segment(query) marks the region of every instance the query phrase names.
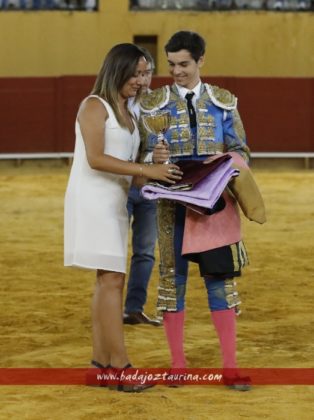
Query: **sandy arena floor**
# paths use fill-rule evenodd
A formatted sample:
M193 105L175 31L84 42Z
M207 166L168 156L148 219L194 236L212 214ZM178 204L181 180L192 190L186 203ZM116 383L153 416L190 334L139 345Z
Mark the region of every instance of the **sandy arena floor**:
M63 267L63 199L69 168L63 164L33 164L25 162L19 168L6 163L0 166L0 229L1 241L0 322L1 326L0 367L87 367L90 357L90 301L94 280L94 272ZM238 320L238 360L241 367L313 367L313 295L314 171L257 171L256 175L268 209L268 223L262 226L244 220L245 241L251 262L239 283L239 290L243 301L242 314ZM193 420L218 419L313 419L314 386L256 386L251 392L238 393L219 386L192 386L174 388L158 386L141 394L127 394L81 386L0 386L0 419L32 420L63 419ZM220 367L217 339L208 313L204 288L196 267L191 266L187 300L186 349L189 367ZM126 339L132 363L138 367L168 367L169 359L163 329L142 325L126 327ZM158 260L150 286L146 313L154 314Z

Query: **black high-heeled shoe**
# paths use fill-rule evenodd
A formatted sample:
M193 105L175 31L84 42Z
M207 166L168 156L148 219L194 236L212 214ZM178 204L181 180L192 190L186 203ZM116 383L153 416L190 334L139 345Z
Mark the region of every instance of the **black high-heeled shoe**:
M91 360L91 364L94 368L89 369L87 373L86 374L86 385L88 386L101 387L107 387L108 385L108 377L110 365L105 366L94 360Z
M134 379L130 380L126 377L135 373L129 370L134 369L131 364L128 364L122 368L118 368L112 367L110 369L110 377L113 378L109 380L108 387L110 390L114 390L122 392L129 392L138 393L143 391L154 386L154 384L142 384ZM121 378L122 373L123 377Z

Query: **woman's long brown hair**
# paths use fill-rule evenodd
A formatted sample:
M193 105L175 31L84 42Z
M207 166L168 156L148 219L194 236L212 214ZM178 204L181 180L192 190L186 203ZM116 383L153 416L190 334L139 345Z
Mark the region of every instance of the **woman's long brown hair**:
M101 97L110 104L117 119L120 125L124 127L126 126L119 108L118 101L118 95L125 83L132 77L134 77L138 63L141 57L144 57L144 52L136 45L128 43L123 43L115 46L109 51L98 74L93 88L91 94L97 95Z

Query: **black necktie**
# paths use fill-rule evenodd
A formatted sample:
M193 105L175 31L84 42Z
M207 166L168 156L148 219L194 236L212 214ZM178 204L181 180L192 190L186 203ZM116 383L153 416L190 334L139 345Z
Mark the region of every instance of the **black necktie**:
M185 95L185 97L187 100L187 105L189 114L190 122L190 127L192 128L196 127L196 113L194 107L192 103L192 97L194 96L194 92L190 92Z

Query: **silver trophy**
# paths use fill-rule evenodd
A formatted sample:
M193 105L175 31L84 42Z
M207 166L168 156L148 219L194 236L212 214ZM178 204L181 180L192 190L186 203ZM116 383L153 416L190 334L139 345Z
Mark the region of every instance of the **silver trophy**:
M165 110L163 111L158 111L150 114L146 114L142 115L142 120L145 128L151 133L157 135L157 142L161 142L164 144L168 144L164 134L168 129L170 127L171 117L170 111ZM163 163L170 163L169 160Z

